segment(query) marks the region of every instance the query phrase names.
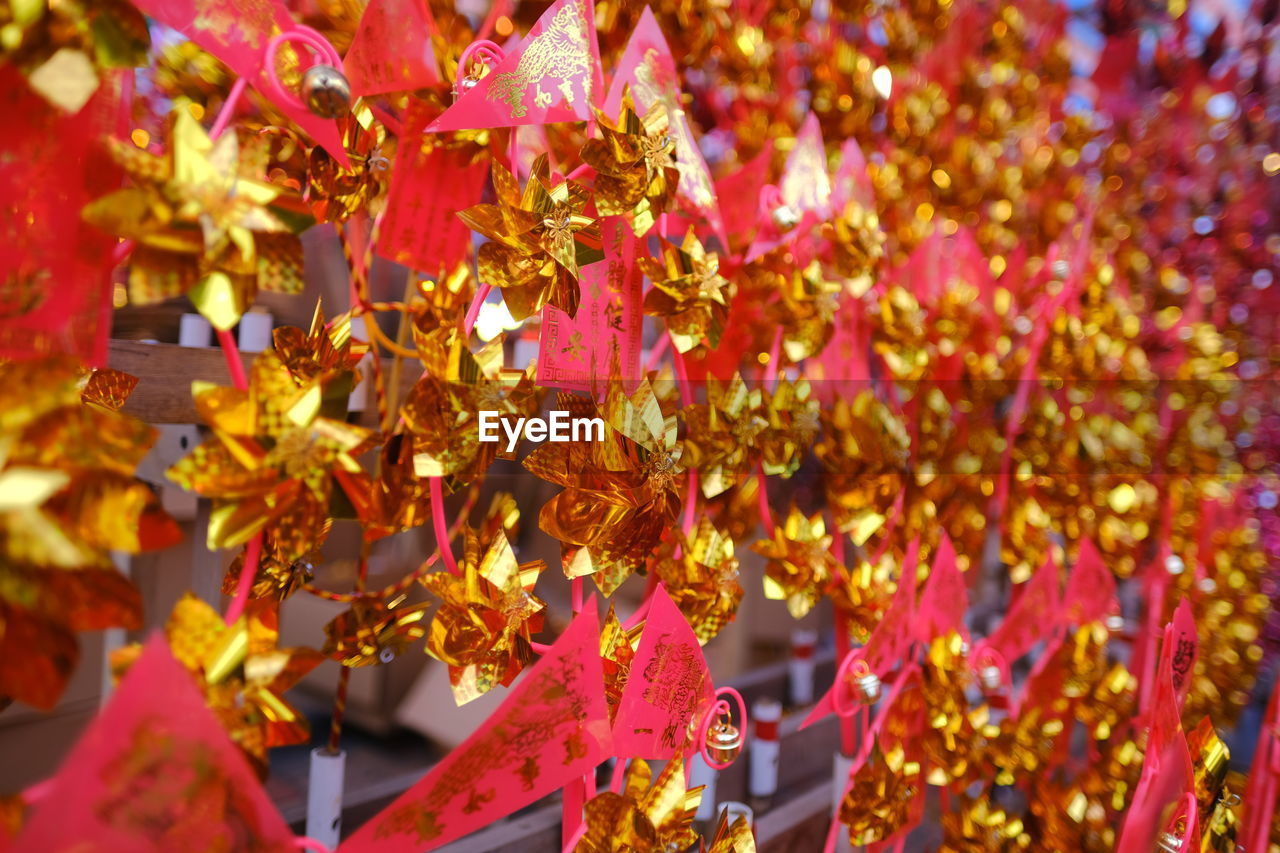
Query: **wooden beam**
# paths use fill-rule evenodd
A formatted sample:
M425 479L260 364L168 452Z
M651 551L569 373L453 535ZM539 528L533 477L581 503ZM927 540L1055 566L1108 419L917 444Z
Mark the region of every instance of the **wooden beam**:
M180 423L200 423L191 396L192 380L202 380L227 385L232 381L221 349L212 348L183 347L172 344L111 340L109 350L109 365L137 377L139 381L133 393L126 402L123 411L151 424ZM399 399L403 400L406 393L421 374L421 365L415 361L405 360L402 367ZM377 415L371 400L369 405L358 421L369 426ZM247 370L257 353L241 353L241 359ZM390 377L392 360L384 358L382 362L384 376Z

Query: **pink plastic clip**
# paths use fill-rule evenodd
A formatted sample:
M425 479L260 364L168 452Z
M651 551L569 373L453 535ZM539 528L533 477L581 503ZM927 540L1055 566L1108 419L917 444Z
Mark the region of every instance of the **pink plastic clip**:
M300 109L307 109L306 104L295 94L283 86L276 72L276 58L280 47L286 43L294 43L304 45L311 48L319 62L338 68L342 67L341 57L329 41L319 32L303 25L297 25L292 29L278 34L269 41L266 47L264 76L272 97L283 103L289 103Z
M453 92L455 98L459 97L464 94L463 83L466 78L466 72L471 62L477 55L491 68L496 67L505 57L505 53L500 46L490 40L477 40L464 49L458 60Z
M862 703L855 701L846 705L846 697L853 692L853 686L857 681L873 674L870 667L862 656L862 648L850 651L844 658L837 670L831 696L831 700L834 711L839 717L850 718L862 709Z

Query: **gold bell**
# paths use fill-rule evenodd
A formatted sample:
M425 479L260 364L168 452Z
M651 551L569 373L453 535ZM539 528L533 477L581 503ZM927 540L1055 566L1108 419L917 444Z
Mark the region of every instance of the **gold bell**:
M351 95L350 84L342 72L332 66L317 64L307 69L303 76L301 86L301 96L310 111L321 118L332 119L344 116L350 111Z
M743 745L743 736L738 727L726 720L721 720L714 724L707 732L707 752L714 761L720 764L727 764L733 762L740 753Z
M861 700L867 704L873 704L879 699L881 692L881 680L873 672L868 672L855 679L855 683L858 689Z
M988 691L994 691L999 689L1002 685L1002 676L999 667L992 664L988 664L979 670L979 679L984 689Z
M1172 833L1166 832L1162 832L1158 839L1157 850L1161 853L1181 853L1183 847L1183 843L1182 839Z
M771 216L776 227L781 231L789 231L798 225L800 221L800 215L793 207L787 204L782 204L773 209Z

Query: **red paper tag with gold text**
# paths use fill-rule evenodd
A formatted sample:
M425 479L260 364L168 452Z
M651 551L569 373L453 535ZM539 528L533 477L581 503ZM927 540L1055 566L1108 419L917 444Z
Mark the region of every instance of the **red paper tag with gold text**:
M371 0L361 17L356 35L343 61L344 70L351 84L352 93L359 96L412 90L436 85L441 81L430 37L435 26L428 4L415 0Z
M668 759L683 751L689 753L694 746L690 733L714 700L713 682L698 639L680 611L660 584L655 591L636 656L632 662L614 725L615 754L620 757L637 757L649 759Z
M488 159L471 162L469 149L436 148L433 138L422 136L427 117L422 110L410 112L404 145L394 164L386 209L377 246L378 253L384 257L432 276L451 271L466 258L471 236L469 229L457 216L457 212L480 202L489 168ZM422 143L416 151L411 148L414 139Z
M611 361L616 348L620 378L626 383L640 378L642 274L635 262L638 241L621 217L610 217L604 221L603 234L605 260L580 269L581 300L575 318L549 304L543 311L537 374L538 384L545 387L588 392L601 386L611 375Z
M340 853L424 853L485 826L554 791L591 770L611 754L612 741L605 695L596 604L594 597L546 653L520 677L505 700L480 728L392 803L339 847Z
M105 365L111 310L110 255L115 239L80 221L80 209L93 198L118 187L120 174L97 147L99 137L119 130L119 100L115 76L106 76L97 92L79 112L68 117L30 90L21 74L11 66L0 70L0 101L11 125L0 140L0 196L7 201L0 213L0 358L19 359L58 353L70 353L89 363Z

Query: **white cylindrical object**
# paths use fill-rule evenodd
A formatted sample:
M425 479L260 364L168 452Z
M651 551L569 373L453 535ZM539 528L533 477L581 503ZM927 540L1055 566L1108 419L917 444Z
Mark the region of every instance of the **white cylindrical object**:
M270 348L272 341L272 333L274 318L270 313L261 311L249 311L242 316L239 323L238 340L238 345L241 350L247 352L261 352Z
M371 384L371 373L367 368L372 358L376 357L376 346L367 355L362 358L357 367L361 380L349 395L348 408L350 412L364 412L369 401L368 390ZM350 333L352 338L359 341L368 341L366 318L362 316L355 316L350 319Z
M771 797L777 793L780 744L779 726L782 713L782 703L770 698L761 698L753 704L751 714L753 733L749 751L749 792L752 797L761 798Z
M814 629L798 628L791 633L791 654L789 662L789 698L793 706L808 706L814 701L814 657L818 636Z
M702 797L694 818L699 821L709 821L715 813L716 786L717 772L709 766L698 751L690 761L690 788L703 786Z
M755 830L753 810L745 803L734 801L726 801L720 805L717 811L717 822L721 815L727 813L727 823L731 825L736 822L739 817L745 817L752 829L753 835Z
M832 818L838 818L840 805L845 793L849 777L852 771L854 761L852 757L843 755L838 749L834 754L833 766L832 807ZM837 838L835 849L836 853L853 853L853 847L849 839L848 832L841 828L836 833Z
M189 347L209 347L211 343L212 327L208 320L200 314L192 313L187 313L180 316L179 337L178 342L180 346Z
M326 748L314 748L311 753L307 806L306 835L324 844L330 849L336 849L340 840L342 817L343 792L345 769L345 752L330 753Z

